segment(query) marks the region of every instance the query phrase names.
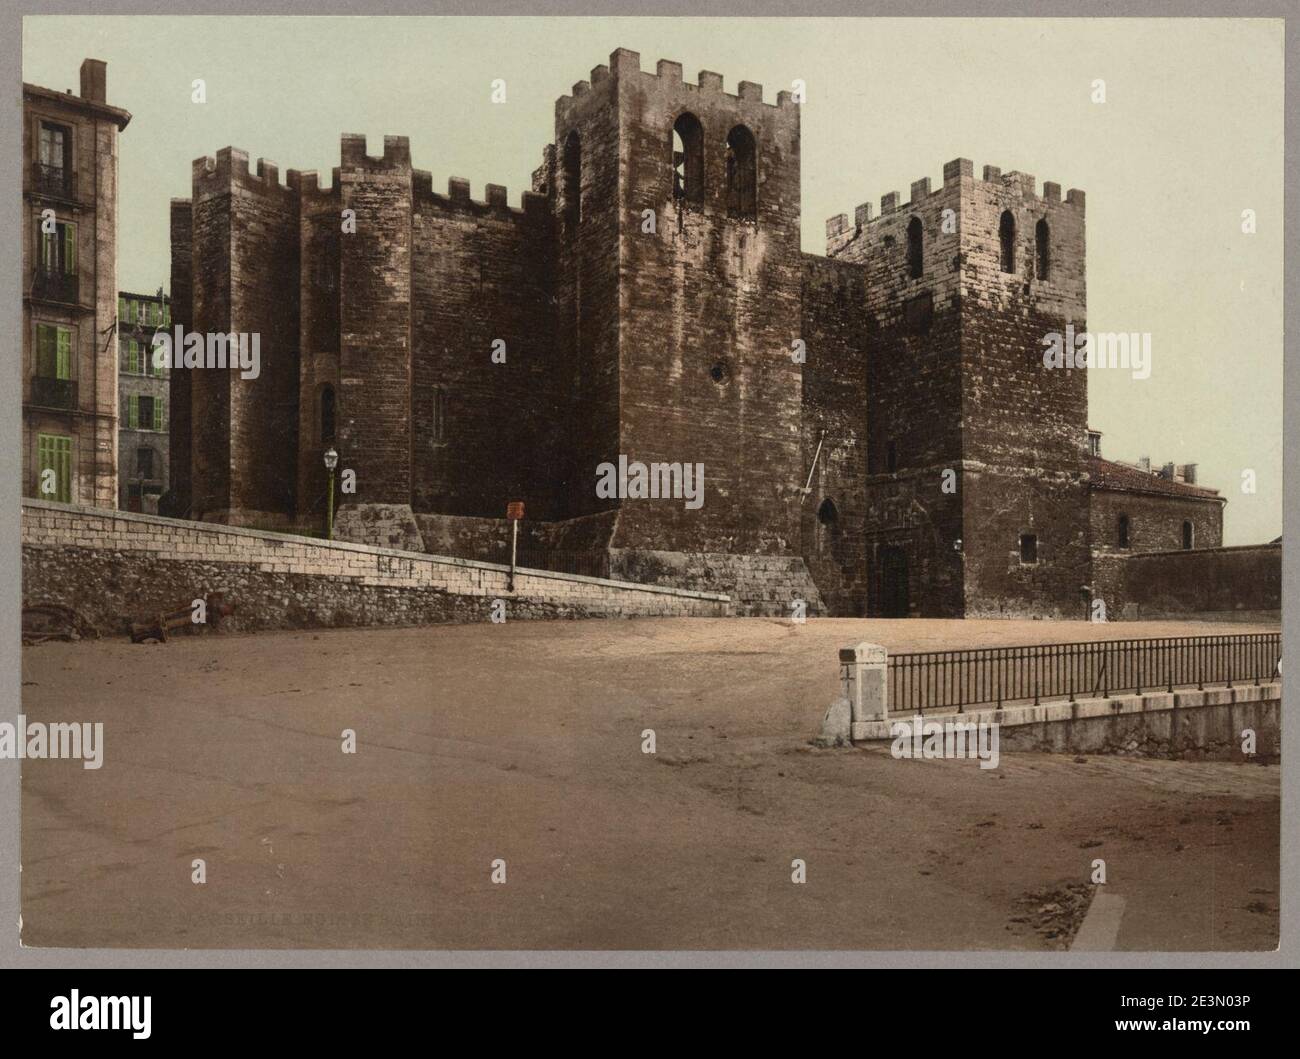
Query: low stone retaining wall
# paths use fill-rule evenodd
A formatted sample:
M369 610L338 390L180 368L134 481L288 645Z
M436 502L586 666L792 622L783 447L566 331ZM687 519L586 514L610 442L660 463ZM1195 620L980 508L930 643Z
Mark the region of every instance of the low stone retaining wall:
M1040 704L953 714L925 714L924 722L960 721L965 724L997 724L1002 752L1017 750L1077 754L1100 753L1172 758L1268 762L1279 760L1281 683L1198 690L1194 689ZM892 742L891 726L898 721L909 723L911 718L902 714L887 721L868 722L854 731L854 743ZM1255 736L1255 752L1249 756L1242 753L1243 733L1249 729Z
M888 654L881 645L861 643L841 648L839 658L843 694L826 710L818 745L892 745L901 732L899 725L938 732L951 723L976 728L996 727L1000 749L1079 754L1092 753L1129 754L1152 757L1273 762L1280 756L1281 680L1255 684L1112 695L1108 697L973 709L966 712L892 713L889 708ZM1246 752L1247 732L1253 736L1253 748Z
M24 499L22 511L23 604L56 603L74 608L104 634L124 633L131 621L175 609L211 592L221 591L238 609L229 624L236 629L299 628L491 620L494 600L503 600L506 619L659 616L727 616L733 608L725 595L540 571L518 571L511 592L506 567L496 564L137 514Z

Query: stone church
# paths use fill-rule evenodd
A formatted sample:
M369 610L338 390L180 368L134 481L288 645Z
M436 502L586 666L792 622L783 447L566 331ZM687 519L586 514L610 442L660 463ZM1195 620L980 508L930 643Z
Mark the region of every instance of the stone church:
M469 558L504 559L507 502L523 501L522 557L536 566L730 592L742 613L859 615L1084 617L1099 549L1212 547L1221 543L1223 498L1195 482L1194 465L1155 470L1104 461L1087 419L1087 369L1044 367L1045 335L1085 327L1085 194L955 159L934 188L929 179L828 221L826 256L801 251L800 103L788 91L765 103L762 85L741 81L732 95L715 72L685 82L677 62L642 71L638 54L621 48L556 103L554 137L517 208L498 184L474 201L468 180L452 178L444 195L412 162L406 137L385 137L382 154L369 154L364 137L346 135L328 187L313 172L287 172L228 147L193 163L192 198L171 202L173 318L190 332L260 334L260 375L199 368L172 371L169 514L274 529L321 533L330 481L322 455L333 448L354 486L339 493L335 537ZM620 461L703 466L703 504L690 508L680 498L597 495L598 467Z

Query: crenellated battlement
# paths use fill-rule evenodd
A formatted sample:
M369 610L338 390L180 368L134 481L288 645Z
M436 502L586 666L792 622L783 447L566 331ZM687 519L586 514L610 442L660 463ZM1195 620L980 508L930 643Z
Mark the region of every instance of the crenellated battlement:
M409 138L405 136L385 135L383 139L383 154L376 157L367 153L367 138L364 134L344 133L341 137L340 155L342 168L385 169L411 169Z
M641 70L640 53L620 47L611 53L609 65L600 65L592 69L589 80L579 81L573 85L570 94L560 97L556 103L557 114L567 110L573 102L622 78L628 80L635 78L658 81L681 88L685 92L730 99L736 102L761 105L774 109L790 109L797 106L791 91L779 91L775 104L765 102L763 86L758 82L740 81L734 94L725 92L723 74L706 70L699 72L695 83L684 81L681 62L659 59L654 73Z
M905 202L899 192L893 191L880 197L880 214L875 213L873 204L869 202L856 206L852 224L847 214L841 213L826 219L826 234L829 239L863 228L892 214L920 205L933 195L938 195L969 180L1017 192L1023 200L1050 206L1062 204L1060 183L1044 181L1042 193L1038 195L1036 177L1016 170L1004 174L999 167L989 165L983 166L982 179L974 177L974 164L968 159L958 158L944 164L942 185L933 190L930 177L924 177L911 184L909 197ZM1085 207L1085 193L1078 189L1069 189L1064 202L1082 211Z
M267 195L286 197L295 194L294 188L280 182L279 169L276 163L259 158L254 169L250 170L248 152L228 146L217 151L216 156L205 156L192 160L192 186L196 195L209 195L227 193L233 187Z

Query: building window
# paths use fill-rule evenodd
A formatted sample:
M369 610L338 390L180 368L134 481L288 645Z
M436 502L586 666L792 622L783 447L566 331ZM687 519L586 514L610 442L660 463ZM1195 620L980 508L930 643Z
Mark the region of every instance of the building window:
M1040 219L1036 226L1036 275L1038 280L1048 280L1050 271L1050 230L1046 219Z
M702 202L704 195L704 138L702 126L694 114L682 113L673 125L672 146L673 180L673 197L678 200L694 203Z
M914 278L920 278L923 274L923 226L919 217L913 217L909 223L907 230L907 258L909 277Z
M886 446L886 473L896 473L898 464L897 457L897 449L895 440L889 440Z
M59 222L55 223L55 232L40 231L41 262L42 271L49 274L66 275L75 275L77 270L76 245L76 225L71 222Z
M143 479L153 478L154 474L154 449L147 447L137 448L136 461L136 476Z
M1117 538L1119 547L1126 548L1130 546L1130 521L1128 515L1120 515L1118 521L1118 531Z
M1194 543L1194 530L1192 522L1188 520L1184 520L1182 524L1182 546L1183 550L1192 550Z
M564 145L562 163L563 175L562 191L563 199L563 217L566 228L575 229L581 220L581 141L576 130L569 133Z
M729 215L745 219L756 219L757 151L753 135L747 127L740 125L732 129L727 138L726 174L727 188L727 207Z
M71 146L71 132L66 127L42 121L40 128L39 159L41 165L54 169L67 170L71 168L70 150Z
M66 127L41 121L39 136L37 179L38 189L44 193L65 196L70 195L72 170L71 147L71 130Z
M38 471L37 494L40 498L65 503L71 503L71 438L67 436L43 434L38 434Z
M1016 222L1010 210L1003 212L1000 219L999 230L1001 257L1001 271L1007 273L1015 273L1015 252Z
M1025 565L1036 564L1038 560L1037 551L1037 537L1033 534L1022 534L1019 539L1020 555L1020 563Z
M36 375L44 379L70 380L72 333L70 328L49 324L38 324L36 325L37 339L37 352Z
M447 410L446 391L441 387L435 387L433 393L433 404L431 437L435 443L444 441L446 437L447 423Z

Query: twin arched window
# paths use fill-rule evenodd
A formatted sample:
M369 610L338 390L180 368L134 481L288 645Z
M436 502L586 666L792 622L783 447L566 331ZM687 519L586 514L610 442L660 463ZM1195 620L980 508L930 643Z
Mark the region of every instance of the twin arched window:
M757 148L753 133L745 125L736 125L729 133L726 140L725 181L725 198L727 211L730 216L753 220L757 218ZM688 203L702 203L705 198L705 139L702 124L692 113L684 112L675 121L672 133L673 198Z
M696 203L703 201L704 174L703 131L701 124L696 117L688 112L678 116L673 128L673 195L675 199Z

